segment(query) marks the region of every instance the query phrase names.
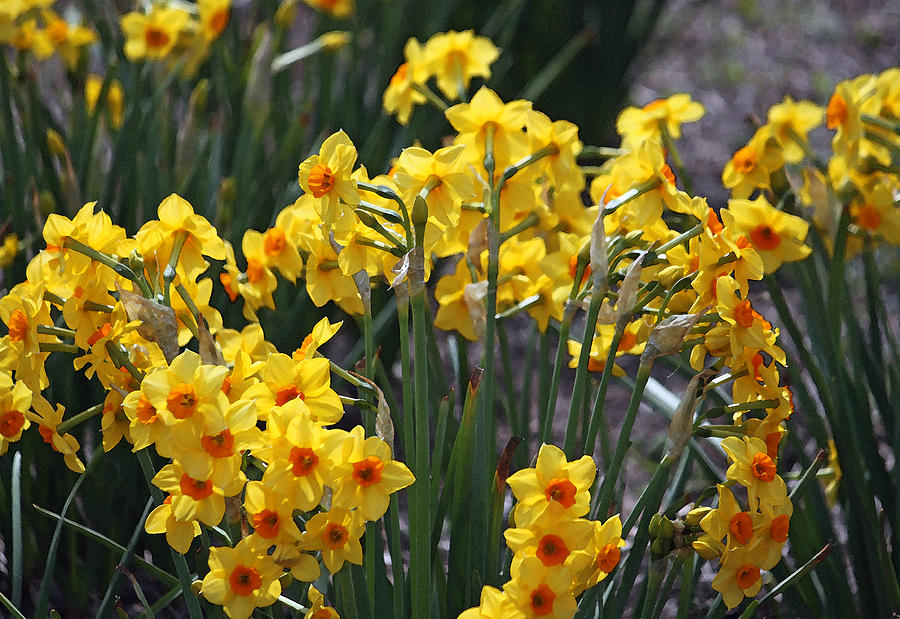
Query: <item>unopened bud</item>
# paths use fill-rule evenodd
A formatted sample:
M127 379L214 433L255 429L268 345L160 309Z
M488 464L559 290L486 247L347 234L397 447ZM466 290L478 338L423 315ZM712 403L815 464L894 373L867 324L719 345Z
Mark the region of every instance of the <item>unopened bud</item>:
M690 510L684 518L685 525L689 527L699 527L701 520L713 509L709 507L701 507Z
M46 136L47 144L50 151L53 155L61 159L65 158L67 150L63 139L60 133L59 133L53 129L47 129Z
M128 258L129 267L134 273L139 274L143 273L145 267L143 256L136 250L132 250Z
M708 560L712 560L720 558L724 551L724 546L712 537L708 535L703 535L692 543L693 548L701 558Z
M670 288L679 279L683 276L684 270L682 266L670 265L671 266L664 267L656 276L658 280L665 288Z
M661 516L658 532L659 532L658 538L663 539L669 540L675 535L676 529L673 523L669 519L664 516Z
M202 114L206 108L208 97L210 90L209 80L204 78L199 80L197 84L192 91L190 97L190 106L196 112L194 113Z
M278 25L283 28L288 28L293 24L297 10L297 0L284 0L278 8L275 14L275 20Z
M411 215L412 222L417 228L425 225L428 217L428 209L426 200L419 195L417 195L415 199Z
M320 40L323 47L326 51L336 51L348 44L352 37L352 33L345 31L331 31L321 35Z
M652 515L648 528L651 538L655 538L659 536L659 527L662 517L660 514L657 513Z
M42 215L46 216L56 212L56 201L52 193L48 190L42 190L38 196L38 207Z

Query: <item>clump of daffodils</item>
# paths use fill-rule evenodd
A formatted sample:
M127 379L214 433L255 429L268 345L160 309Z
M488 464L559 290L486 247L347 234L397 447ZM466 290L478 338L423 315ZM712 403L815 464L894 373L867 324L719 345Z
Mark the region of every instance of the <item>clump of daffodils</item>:
M331 387L331 362L317 351L340 328L324 318L290 355L277 352L256 322L239 331L224 328L220 313L209 304L213 283L207 274L209 259L224 260L229 251L210 223L174 193L160 204L157 216L130 238L91 202L70 219L53 213L43 229L47 246L29 263L28 278L0 300L0 313L10 332L0 340L4 363L0 388L6 401L0 421L0 454L34 425L71 470L83 472L78 441L66 431L77 421L40 394L50 383L43 366L51 353L74 353L74 366L100 382L108 392L104 402L76 418L101 415L102 445L107 452L124 440L135 452L151 448L169 461L151 480L165 495L164 501L148 516L145 529L163 535L175 551L187 554L202 528L227 524L226 503L236 504L247 532L235 545L211 549L209 570L199 591L233 617L248 617L255 607L271 605L280 594L284 572L309 583L319 578L322 564L333 575L347 562L362 564L361 540L365 522L379 520L386 512L391 494L414 483L408 467L393 459L391 445L377 435L366 436L361 425L349 431L332 427L345 414L341 398ZM182 348L196 338L200 353Z

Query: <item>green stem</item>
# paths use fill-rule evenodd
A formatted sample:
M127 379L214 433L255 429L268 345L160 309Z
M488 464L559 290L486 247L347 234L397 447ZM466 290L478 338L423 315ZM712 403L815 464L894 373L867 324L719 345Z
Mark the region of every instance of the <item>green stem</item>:
M565 437L564 450L568 458L573 460L576 456L575 447L576 429L580 418L585 395L588 385L588 367L593 340L600 308L604 295L597 290L592 293L585 323L581 349L570 404ZM553 424L552 416L548 423Z
M603 421L606 395L613 368L618 347L627 325L627 319L620 319L616 325L616 329L613 336L602 373L599 388L595 400L587 430L584 435L581 450L581 454L591 455L594 451L600 426ZM601 460L605 460L609 456L608 431L605 430L602 436L601 445Z
M425 85L414 84L414 89L425 97L428 103L429 103L443 113L447 110L449 106L440 96Z
M626 153L629 151L618 148L594 146L584 146L578 156L579 159L588 158L592 158L605 159L617 157Z
M176 268L181 252L189 234L186 230L181 230L176 233L172 249L168 263L163 272L164 290L163 288L164 304L170 306L170 286L176 276Z
M818 472L827 462L827 457L824 450L820 450L816 455L811 465L805 471L789 494L789 498L793 501L802 491L809 482L815 479Z
M393 608L395 617L401 617L406 615L405 589L405 578L403 570L403 556L401 542L401 535L398 497L395 492L390 498L389 514L390 526L392 534L389 539L393 581Z
M410 303L413 321L415 435L414 440L414 474L416 478L410 493L411 525L411 551L410 560L412 615L416 617L431 617L431 573L432 557L430 540L431 524L430 432L430 423L428 407L428 359L426 327L427 319L424 280L411 283ZM417 223L416 228L417 251L421 251L424 231ZM420 279L423 274L421 269L409 269Z
M642 355L630 401L612 460L599 490L600 496L597 513L602 517L608 512L612 499L616 482L627 451L631 446L630 436L646 384L649 379L654 359L648 355Z
M382 197L393 201L398 204L403 224L407 237L407 245L412 247L414 240L409 212L405 203L401 197L391 187L384 185L377 185L369 183L357 181L357 187L362 190L371 192Z
M140 289L143 295L148 298L152 298L152 293L148 285L143 279L139 277L126 265L114 259L110 256L102 253L70 237L63 242L63 248L72 250L87 256L114 270L117 274L128 279L137 285Z
M76 332L75 331L67 328L44 325L38 325L36 330L38 334L51 335L59 337L75 338Z
M371 301L370 278L363 270L359 275L359 285L364 307L363 320L363 328L365 351L365 364L363 368L363 374L368 380L373 380L375 375L375 361L373 334L373 323ZM375 572L378 550L379 536L375 522L366 522L365 557L366 592L369 604L369 609L376 609L376 577ZM369 437L375 435L375 416L371 413L364 415L365 435ZM367 399L372 399L371 391L363 393Z
M559 331L559 339L549 390L549 395L547 401L547 406L542 408L539 421L540 443L549 442L552 431L552 422L554 415L559 388L559 383L565 356L567 352L567 342L572 321L577 310L577 306L574 302L572 293L565 306L562 320ZM573 292L576 291L577 282L573 287Z
M874 116L867 114L862 114L861 119L863 122L886 130L895 133L900 134L900 123L892 122L880 117Z
M50 342L39 342L39 352L60 352L77 354L83 351L79 347L73 344Z
M58 434L63 435L71 428L103 412L104 404L100 403L88 409L65 420L58 425L56 429Z
M517 234L537 224L539 219L535 212L531 212L519 223L505 232L501 233L500 238L501 244L507 240L513 237Z

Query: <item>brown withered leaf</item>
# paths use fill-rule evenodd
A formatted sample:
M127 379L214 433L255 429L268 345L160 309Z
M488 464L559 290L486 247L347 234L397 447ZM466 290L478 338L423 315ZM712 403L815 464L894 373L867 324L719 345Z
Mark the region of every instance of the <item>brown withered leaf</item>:
M203 363L214 365L226 365L226 362L219 347L208 329L206 321L202 316L198 316L198 326L199 354Z
M169 364L180 353L177 338L178 330L176 317L173 309L141 296L124 290L116 283L119 298L124 307L129 320L140 320L142 324L137 329L138 333L148 341L157 342Z

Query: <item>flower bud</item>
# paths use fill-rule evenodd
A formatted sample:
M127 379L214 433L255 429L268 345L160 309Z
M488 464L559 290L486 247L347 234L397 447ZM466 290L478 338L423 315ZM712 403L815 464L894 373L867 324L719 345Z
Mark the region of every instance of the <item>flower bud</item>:
M708 535L703 535L692 543L693 548L702 559L709 560L719 559L724 551L724 546L718 541Z
M50 151L53 155L62 159L64 158L67 152L64 141L60 133L59 133L53 129L47 129L46 134L47 144Z
M352 37L352 33L345 31L331 31L323 34L320 38L323 48L327 51L336 51L348 44Z
M689 527L697 527L700 525L700 521L713 509L709 507L699 507L691 510L684 518L685 525Z

